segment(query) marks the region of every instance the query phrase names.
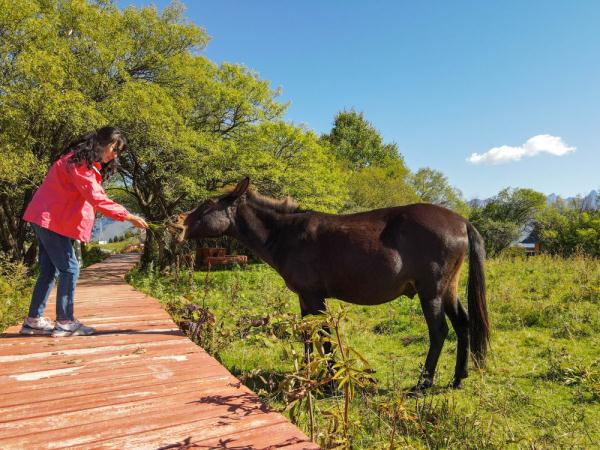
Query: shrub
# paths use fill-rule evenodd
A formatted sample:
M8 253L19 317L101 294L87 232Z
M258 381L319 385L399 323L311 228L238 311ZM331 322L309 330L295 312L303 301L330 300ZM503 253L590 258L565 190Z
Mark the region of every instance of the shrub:
M111 255L112 253L97 246L82 246L83 268L102 261Z
M12 262L2 255L0 255L0 331L5 330L8 326L16 324L20 320L27 314L33 282L33 278L27 275L27 269L23 264Z

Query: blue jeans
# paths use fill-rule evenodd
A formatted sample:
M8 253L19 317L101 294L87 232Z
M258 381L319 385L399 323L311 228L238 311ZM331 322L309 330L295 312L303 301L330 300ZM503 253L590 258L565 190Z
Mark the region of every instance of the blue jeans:
M33 291L29 312L29 317L35 318L43 315L49 295L53 287L56 275L58 277L56 312L56 319L61 321L74 320L74 293L79 273L79 264L70 238L41 227L35 224L31 224L37 237L39 249L39 275Z

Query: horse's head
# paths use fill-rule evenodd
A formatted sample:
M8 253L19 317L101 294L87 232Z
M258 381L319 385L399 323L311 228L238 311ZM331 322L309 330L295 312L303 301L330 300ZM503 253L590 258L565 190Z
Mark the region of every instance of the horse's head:
M201 203L193 210L189 212L180 214L173 219L168 225L169 230L175 235L177 241L181 242L186 239L197 239L215 237L220 237L227 231L231 224L231 219L234 215L234 210L238 200L247 190L250 182L249 178L243 178L232 191L225 195L218 197L208 199Z

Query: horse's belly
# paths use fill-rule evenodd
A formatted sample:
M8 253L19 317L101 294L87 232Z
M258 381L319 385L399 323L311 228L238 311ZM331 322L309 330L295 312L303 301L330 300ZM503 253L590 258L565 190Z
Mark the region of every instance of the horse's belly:
M330 252L322 255L318 259L305 263L293 264L286 268L282 273L288 287L299 294L303 292L316 293L327 298L335 298L355 304L372 305L388 302L402 295L414 296L414 284L398 252L390 249L368 249L360 252L355 249L350 252L348 248L334 255ZM295 256L300 257L301 253Z
M403 295L405 295L412 298L416 293L412 281L408 281L393 288L387 289L373 289L372 287L368 286L362 289L358 288L350 292L350 291L343 290L333 291L331 297L339 299L350 303L362 305L376 305L385 303L393 300Z
M332 277L327 284L328 297L332 297L352 303L364 305L374 305L388 302L402 295L414 296L415 292L413 281L404 277L399 267L395 267L373 265L368 268L364 267L363 270L349 269L344 272L337 271L336 276Z

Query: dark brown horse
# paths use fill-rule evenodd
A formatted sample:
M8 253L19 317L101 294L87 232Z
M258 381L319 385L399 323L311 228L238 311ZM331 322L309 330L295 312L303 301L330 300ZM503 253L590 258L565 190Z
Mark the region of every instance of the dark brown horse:
M325 309L325 298L337 298L354 304L373 305L388 302L402 295L413 297L418 294L429 331L430 346L417 388L431 387L436 366L448 329L445 316L449 318L457 334L457 357L453 386L459 387L463 378L467 377L469 342L474 361L478 366L483 364L488 346L489 330L485 293L483 240L475 228L465 219L445 208L429 204L416 204L345 215L336 215L300 210L291 200L279 201L248 191L249 181L246 177L230 193L203 202L191 212L179 215L170 226L180 240L228 235L237 239L253 251L281 275L290 289L299 295L302 315L316 314ZM468 251L469 256L468 305L470 318L456 296L461 267Z

